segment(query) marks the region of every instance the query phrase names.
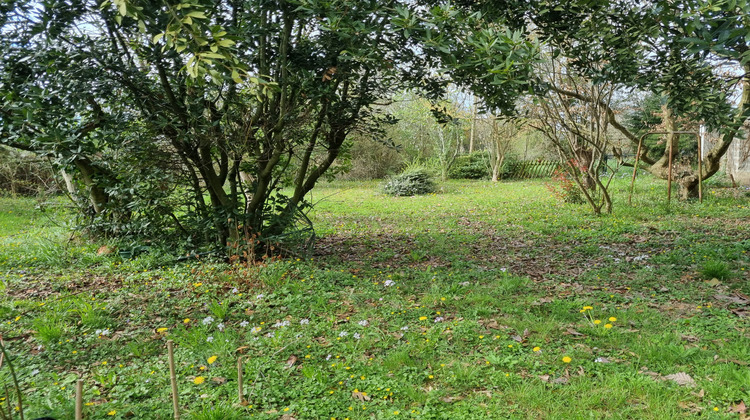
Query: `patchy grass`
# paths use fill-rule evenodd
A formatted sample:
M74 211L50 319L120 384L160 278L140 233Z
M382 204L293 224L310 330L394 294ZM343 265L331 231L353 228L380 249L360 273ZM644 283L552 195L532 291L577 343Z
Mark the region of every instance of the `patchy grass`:
M321 237L314 256L247 267L197 260L175 264L175 256L154 251L126 261L116 253L97 255L98 245L68 240L70 231L35 213L32 201L3 199L0 215L0 329L24 390L27 417L46 415L71 419L74 384L79 376L85 380L85 409L90 418L172 418L165 341L174 339L181 407L186 418L340 419L617 418L730 418L741 402L750 403L750 352L748 259L750 228L747 196L712 189L703 203L664 203L663 184L640 178L631 208L627 204L627 178L615 184L615 215L592 217L586 207L559 203L550 196L542 182L448 182L436 194L398 199L379 194L376 183L341 183L316 189L313 199L319 201L312 216ZM244 355L245 405L237 404L237 358ZM10 383L6 367L0 370L0 382Z

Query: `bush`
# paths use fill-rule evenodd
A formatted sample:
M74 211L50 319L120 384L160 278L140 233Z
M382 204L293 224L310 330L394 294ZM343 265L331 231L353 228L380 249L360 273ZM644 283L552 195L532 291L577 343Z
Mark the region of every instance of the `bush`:
M556 169L553 173L553 183L545 183L545 185L550 192L558 199L566 203L577 204L581 204L585 203L584 197L578 185L570 178L566 172L560 169Z
M489 155L485 152L480 151L457 157L448 172L449 178L456 179L486 179L490 174L490 168Z
M431 193L436 190L436 185L430 173L425 168L417 168L413 169L408 169L403 173L392 178L384 185L383 190L386 194L394 196L410 196Z

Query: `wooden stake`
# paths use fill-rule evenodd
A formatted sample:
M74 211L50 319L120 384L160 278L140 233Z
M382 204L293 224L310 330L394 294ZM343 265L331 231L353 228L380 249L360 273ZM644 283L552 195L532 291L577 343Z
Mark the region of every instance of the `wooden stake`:
M167 343L168 353L168 357L170 373L170 377L172 392L172 396L174 416L175 420L180 420L179 407L179 401L177 384L175 366L174 361L173 340L168 340Z
M237 363L238 385L238 395L239 403L242 404L244 403L243 379L243 356L239 356Z
M702 155L703 135L699 132L698 139L698 169L699 175L698 173L699 193L699 200L701 204L703 202L702 191ZM703 126L701 126L701 133L703 130Z
M668 175L668 197L667 204L669 207L671 200L672 177L672 172L673 150L673 145L674 141L671 140L673 139L669 139L669 155L668 162L669 166ZM679 135L677 138L679 139Z
M83 405L82 401L83 397L83 380L79 379L76 384L75 407L75 420L83 420L83 412L82 414Z

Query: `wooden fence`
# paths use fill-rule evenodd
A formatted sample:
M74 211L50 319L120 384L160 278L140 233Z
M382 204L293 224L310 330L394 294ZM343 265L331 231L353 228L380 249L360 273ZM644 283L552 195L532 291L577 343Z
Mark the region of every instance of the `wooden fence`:
M559 162L553 161L547 161L537 160L535 161L521 161L512 163L506 166L503 174L503 178L510 179L521 179L542 178L551 177L553 173L559 166Z

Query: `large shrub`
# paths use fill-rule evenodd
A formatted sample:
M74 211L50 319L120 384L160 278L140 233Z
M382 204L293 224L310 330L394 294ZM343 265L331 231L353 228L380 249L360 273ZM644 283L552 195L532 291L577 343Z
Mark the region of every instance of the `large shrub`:
M408 169L399 175L393 177L384 185L383 190L385 193L393 196L410 196L430 193L436 191L436 185L431 174L425 168L419 168L415 169Z
M489 155L483 151L479 151L469 154L457 157L447 173L450 179L481 179L488 178L490 174L490 168Z

